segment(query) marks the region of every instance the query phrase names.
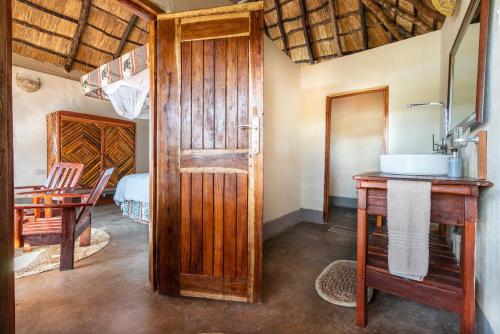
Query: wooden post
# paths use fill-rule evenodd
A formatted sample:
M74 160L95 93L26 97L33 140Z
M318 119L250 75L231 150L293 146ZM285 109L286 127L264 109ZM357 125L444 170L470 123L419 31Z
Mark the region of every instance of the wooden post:
M72 270L74 266L74 252L75 232L76 212L75 208L62 208L62 229L61 242L60 265L60 271Z
M53 216L53 210L50 208L48 208L44 210L45 214L44 218L52 218ZM44 196L43 198L43 202L46 204L51 204L52 202L52 196ZM38 215L37 217L39 217Z
M0 309L0 333L10 334L15 332L15 304L14 300L13 247L14 198L13 185L13 140L12 117L12 6L12 0L0 0L0 195Z
M14 248L16 249L21 247L22 245L22 231L24 216L24 210L16 210L15 215L14 237Z
M366 275L367 244L367 214L366 210L367 190L364 188L358 188L358 200L357 223L357 272L356 295L356 325L360 327L365 327L367 322L366 318L367 298Z
M461 334L470 334L474 333L475 317L475 241L477 214L477 197L468 196L465 200L465 221L462 245L462 267L463 301L463 311L461 317Z
M478 178L483 180L487 179L487 131L479 131L477 135L479 139L479 142L477 146L477 162Z
M157 153L156 149L157 137L157 114L156 110L157 106L157 97L156 85L157 81L156 70L156 47L157 43L156 38L157 23L155 19L149 22L149 59L150 81L150 101L149 140L150 150L151 154L149 167L150 169L150 178L149 182L150 188L150 210L149 233L149 277L150 285L153 291L157 291L157 273L156 260L157 256L156 245L156 183L157 178L156 171L156 165Z
M91 245L91 225L92 219L91 214L88 210L88 226L81 234L79 238L79 246L82 247L87 247Z

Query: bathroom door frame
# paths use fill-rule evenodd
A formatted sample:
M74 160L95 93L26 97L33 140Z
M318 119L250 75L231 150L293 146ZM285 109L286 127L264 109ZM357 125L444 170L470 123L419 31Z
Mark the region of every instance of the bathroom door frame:
M15 332L15 301L13 260L14 258L13 237L14 205L13 127L12 120L12 6L11 0L0 0L0 151L0 198L0 332L10 334ZM151 89L150 104L150 145L153 150L156 146L156 138L157 134L156 125L156 65L155 60L156 48L156 26L157 16L165 11L148 0L117 0L117 4L130 10L136 15L149 21L150 79ZM149 242L149 277L151 288L156 291L156 229L155 208L154 203L150 208L151 215ZM154 154L150 162L150 182L151 188L150 192L152 197L156 196L156 158Z
M380 86L378 87L332 94L326 97L325 128L325 158L324 181L324 192L323 196L324 200L323 209L323 220L325 224L328 222L329 209L330 175L331 139L332 113L333 100L337 99L356 96L366 94L379 93L383 93L384 105L384 120L383 143L384 150L383 151L386 155L388 152L388 125L389 103L389 86Z

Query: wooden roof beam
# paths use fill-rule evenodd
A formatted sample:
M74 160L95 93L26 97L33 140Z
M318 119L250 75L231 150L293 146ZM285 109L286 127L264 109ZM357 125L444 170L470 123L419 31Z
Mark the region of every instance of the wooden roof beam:
M66 21L76 24L78 24L78 20L77 20L73 18L62 14L51 10L36 4L28 0L15 0L18 2L28 6L35 9L51 15ZM115 36L96 26L91 24L92 23L88 23L87 25L100 32L106 36L113 39L118 40L120 40L120 38ZM137 47L141 45L131 41L133 43L137 44Z
M287 37L282 20L281 6L280 5L279 0L274 0L275 9L279 25L278 26L280 32L281 38L283 44L284 50L287 55L289 55Z
M307 11L304 0L299 0L300 8L301 12L301 16L302 30L303 30L306 47L308 53L309 63L312 64L314 63L314 58L311 45L308 28L307 25L307 20L306 13Z
M134 14L131 18L122 36L118 47L113 56L113 59L119 58L121 54L127 41L130 34L133 29L138 18L139 17Z
M337 54L339 57L343 56L343 53L341 45L340 38L338 31L337 18L336 13L336 9L335 5L334 0L328 0L332 26L334 36L335 40L336 50L337 48Z
M364 5L360 0L359 2L359 14L361 27L362 37L363 50L367 50L369 48L368 33L366 21L366 9Z
M384 26L394 38L398 41L403 40L404 37L397 27L384 12L382 8L372 0L360 0L365 5L367 9L371 11Z
M57 33L32 24L15 18L13 18L12 21L15 24L22 26L23 28L35 30L35 31L52 36L53 37L64 39L66 41L71 41L74 39L73 38ZM91 49L108 55L113 56L113 53L98 48L82 41L79 44L85 46ZM66 58L66 55L61 57Z
M80 15L75 33L70 50L67 56L64 67L67 73L71 71L74 59L76 55L78 48L80 45L81 38L85 29L88 17L90 10L91 0L83 0L81 6Z

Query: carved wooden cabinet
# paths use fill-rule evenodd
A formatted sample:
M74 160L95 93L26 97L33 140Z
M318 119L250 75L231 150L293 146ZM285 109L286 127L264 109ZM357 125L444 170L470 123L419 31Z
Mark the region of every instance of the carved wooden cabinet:
M79 182L82 187L92 187L98 179L101 171L114 166L115 170L107 186L114 187L123 176L135 173L135 123L117 119L64 111L58 111L47 115L47 170L49 171L55 162L63 162L84 163L84 170Z
M377 173L370 173L353 177L357 184L358 196L357 270L357 301L356 324L362 327L366 326L366 288L371 287L392 294L456 313L461 316L461 333L474 333L475 299L475 235L477 219L477 210L479 190L484 187L490 187L494 185L488 181L468 178L425 177L411 176L385 175ZM460 263L456 262L446 238L438 233L431 233L429 249L429 272L422 282L407 280L393 275L389 272L387 259L388 255L387 250L388 241L387 232L383 229L378 229L372 233L368 233L368 215L387 216L387 182L392 179L432 182L431 199L431 223L435 224L456 226L462 229L462 246Z

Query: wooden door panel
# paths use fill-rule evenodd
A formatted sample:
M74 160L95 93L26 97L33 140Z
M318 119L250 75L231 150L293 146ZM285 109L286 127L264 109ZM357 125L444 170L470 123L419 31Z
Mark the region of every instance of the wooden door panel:
M101 127L95 124L61 119L61 162L83 163L85 167L79 182L82 187L92 187L99 178L101 171Z
M107 126L104 129L104 147L103 151L104 169L111 168L115 168L115 171L108 183L108 187L114 187L122 177L135 173L135 129L131 127Z
M47 116L47 173L51 173L50 172L54 164L59 161L58 153L59 151L58 144L58 140L59 136L58 131L59 126L58 125L59 120L56 113L52 113Z
M247 271L248 261L248 176L244 174L238 174L236 182L236 196L237 200L236 207L237 205L236 222L236 277L242 279L247 277L248 269Z
M181 132L182 143L180 159L181 181L181 239L182 273L210 275L217 273L222 277L245 278L247 271L247 211L248 130L238 130L237 125L248 123L248 42L248 37L228 38L223 44L218 40L210 40L182 42L181 62L183 87L181 94L182 107ZM217 183L223 175L222 192L214 192L214 175L211 171L226 172L218 174ZM226 75L216 75L216 64L231 64L227 69L218 67ZM217 101L217 116L215 93L218 89L220 95ZM221 86L229 92L222 97ZM218 222L216 227L214 220L216 210ZM220 52L224 47L228 48L229 52ZM220 247L214 252L214 244ZM224 212L218 212L221 205Z
M241 13L214 17L199 15L188 18L159 20L159 30L167 38L176 40L162 41L160 35L158 61L163 64L159 75L166 79L159 86L159 111L159 128L165 125L164 139L160 140L158 158L160 172L162 163L166 171L157 175L167 191L174 179L179 181L179 192L171 190L164 193L159 187L159 206L164 203L165 212L158 206L159 240L159 290L169 294L255 302L259 300L260 272L261 227L261 199L262 189L259 179L261 164L255 162L262 158L261 141L255 142L252 152L249 138L254 130L238 125L248 125L251 116L262 117L262 86L252 80L261 81L262 61L262 3L234 7L237 8L259 8L256 15L248 10ZM171 242L162 244L168 238Z
M218 36L224 36L222 37L244 35L248 34L249 20L248 14L247 16L224 19L202 21L188 22L182 24L181 32L182 30L181 39L183 41L211 39Z

